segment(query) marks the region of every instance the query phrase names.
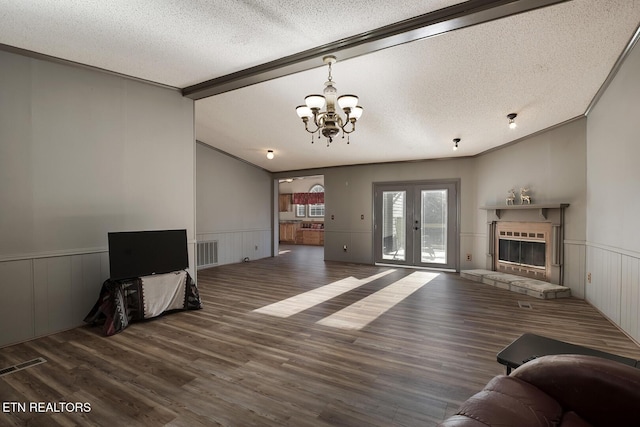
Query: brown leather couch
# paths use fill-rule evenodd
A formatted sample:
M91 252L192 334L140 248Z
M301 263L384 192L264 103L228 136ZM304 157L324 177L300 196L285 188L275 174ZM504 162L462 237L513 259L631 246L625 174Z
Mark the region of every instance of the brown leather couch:
M597 357L576 355L556 355L540 357L523 365L508 375L495 376L482 390L463 403L457 414L444 421L441 427L483 427L487 426L514 427L545 426L574 427L609 427L640 426L640 369Z

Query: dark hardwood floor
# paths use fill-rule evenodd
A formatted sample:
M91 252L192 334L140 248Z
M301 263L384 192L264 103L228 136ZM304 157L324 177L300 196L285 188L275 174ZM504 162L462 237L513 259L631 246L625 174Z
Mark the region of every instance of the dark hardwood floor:
M0 399L5 410L9 402L89 402L90 413L50 413L0 411L0 425L60 426L89 425L114 426L339 426L431 426L455 412L460 403L482 388L489 379L506 370L496 362L496 353L526 331L639 359L640 348L583 300L568 299L544 301L461 279L457 274L441 273L392 307L385 306L384 298L393 299L407 287L379 293L385 298L368 297L417 271L402 268L371 281L365 280L390 268L322 261L322 247L292 247L277 257L199 271L198 279L204 310L177 313L135 324L114 337L102 337L98 328L84 327L0 349L0 368L42 356L47 362L0 378ZM307 307L304 295L286 303L299 311L283 318L254 310L321 287L312 295L328 291L324 301ZM339 314L361 329L328 326L316 323L350 306ZM348 285L331 298L335 286L324 286L336 282ZM531 302L532 309L520 308L517 301Z

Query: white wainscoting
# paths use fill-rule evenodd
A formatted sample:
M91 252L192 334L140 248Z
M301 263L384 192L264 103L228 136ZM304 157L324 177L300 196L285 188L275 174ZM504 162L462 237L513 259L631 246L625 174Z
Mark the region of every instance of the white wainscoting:
M241 262L246 258L253 260L272 256L272 232L269 228L265 230L239 230L219 232L215 232L197 233L197 241L218 241L218 265L230 264Z
M640 342L640 257L636 257L627 255L621 255L621 307L620 312L621 322L620 327L638 342Z
M587 243L586 254L586 275L591 274L591 281L586 280L586 299L595 307L636 341L640 343L640 254L592 243Z
M12 260L0 262L0 274L3 284L3 297L0 302L0 347L69 329L82 325L84 318L98 298L102 283L109 277L108 252L78 253L80 254Z
M83 320L98 299L103 282L109 278L109 258L107 249L81 249L74 251L67 251L63 254L55 253L14 256L0 261L0 275L2 294L0 301L0 347L67 330L84 324ZM195 242L189 241L188 246L190 265L189 271L195 281Z
M564 270L564 281L563 285L571 288L571 295L576 298L585 299L586 263L586 247L584 241L571 241L565 240L564 245L564 262L563 266Z
M34 304L33 275L32 260L17 260L15 261L0 262L0 278L2 285L2 298L0 298L0 347L11 343L23 341L34 336Z
M598 247L587 245L587 276L591 275L591 281L587 278L586 289L586 299L612 321L620 326L621 292L621 254Z

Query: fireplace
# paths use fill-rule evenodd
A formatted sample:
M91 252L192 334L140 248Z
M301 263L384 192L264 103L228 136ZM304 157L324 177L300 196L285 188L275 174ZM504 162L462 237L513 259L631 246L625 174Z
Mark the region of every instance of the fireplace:
M551 238L552 228L550 223L538 222L500 222L496 223L495 240L496 244L495 251L495 271L516 274L543 280L548 279L550 267Z
M561 285L563 281L563 238L564 210L570 205L563 203L556 204L485 206L481 208L487 210L487 237L488 247L486 268L495 271L523 276Z

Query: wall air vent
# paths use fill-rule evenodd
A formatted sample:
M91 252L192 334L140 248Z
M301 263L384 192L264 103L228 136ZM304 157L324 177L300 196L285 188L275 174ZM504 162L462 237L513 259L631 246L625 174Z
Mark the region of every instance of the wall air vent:
M207 268L218 264L218 241L204 241L197 243L197 269Z

